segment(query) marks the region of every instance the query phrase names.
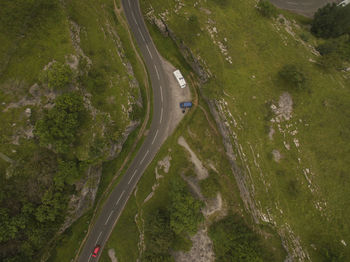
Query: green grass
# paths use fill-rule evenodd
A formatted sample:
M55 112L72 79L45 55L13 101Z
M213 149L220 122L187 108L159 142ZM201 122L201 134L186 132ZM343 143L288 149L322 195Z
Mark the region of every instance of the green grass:
M185 5L176 15L173 11L176 4L172 1L142 0L143 10L148 11L150 3L157 14L169 10L166 22L169 26L195 54L203 59L214 76L203 88L207 96L227 101L226 113L231 112L238 126L231 123L229 128L237 134L237 142L242 148L235 148L239 164L246 172L251 171L250 186L255 188L255 199L261 203L261 211L266 214L269 212L276 223L276 229L282 231L288 223L296 236L300 237L301 246L309 253L312 260L318 261L324 258L328 245L331 253L345 253L345 258L350 258L350 250L341 245L340 240L350 241L350 230L347 218L350 214L349 203L349 180L346 174L350 168L348 144L350 139L349 132L349 121L350 83L343 73L332 71L326 71L308 59L318 60L309 49L284 30L286 24L261 17L254 7L255 1L227 1L227 5L224 9L212 2L203 3L193 8L195 1L187 1ZM293 113L292 120L282 123L281 127L288 131L298 130L296 137L301 145L298 149L294 144L293 136L287 133L285 138L279 131L276 124L272 125L276 132L271 142L268 137L269 128L273 114L269 108L270 103L278 105L279 96L287 90L293 97ZM278 71L286 64L296 64L302 69L307 78L306 90L297 91L285 85L278 77ZM311 36L304 27L309 21L284 11L283 15L290 20L297 20L302 27L291 26L298 39L302 33L309 36L307 44L315 45L318 40ZM215 41L220 41L226 46L233 63L228 63L218 47L214 43L205 27L216 28ZM308 167L314 174L309 176L315 189L312 193L303 172ZM274 162L271 155L272 149L278 149L284 157L279 163ZM187 20L192 14L198 18L198 26L193 26ZM327 203L320 212L316 207L316 203ZM200 8L207 8L212 14L206 15ZM291 149L287 150L284 145L284 141L290 144ZM158 48L162 50L162 44L156 41ZM245 157L240 158L238 153L244 153ZM211 25L208 19L216 22ZM312 243L318 250L310 247ZM287 129L286 124L291 124ZM288 240L290 235L286 233Z
M71 261L69 260L75 256L76 249L80 244L86 233L88 224L91 218L92 213L90 211L85 214L76 222L61 235L57 241L56 247L51 253L51 255L48 261L50 262L59 261Z
M101 261L109 261L107 253L110 248L115 248L118 261L134 261L139 256L137 245L139 234L136 227L143 225L139 220L138 225L133 221L136 214L142 214L143 221L148 219L158 208L166 208L170 203L170 198L169 194L171 181L182 174L193 173L193 164L187 159L187 153L182 146L178 145L177 141L179 136L183 136L193 150L194 149L197 155L210 170L208 163L212 163L218 171L219 175L219 187L222 194L227 203L230 210L244 214L238 191L224 151L221 139L210 127L204 114L200 108L190 110L173 135L169 137L143 175L137 187L136 200L133 194L121 216L119 221L104 249ZM170 167L169 173L165 174L162 170L158 169L158 173L164 176L157 182L161 182L156 190L154 195L146 204L142 203L151 192L152 188L156 181L155 176L155 169L159 160L161 160L166 156L171 156ZM270 228L264 228L263 231L268 233L269 236L266 242L262 241L262 245L266 248L270 248L268 244L272 242L274 247L279 251L276 252L277 261L282 260L284 253L277 236ZM206 140L200 139L203 132L206 136ZM126 234L127 229L135 232ZM201 102L202 107L206 106ZM212 124L213 120L209 115ZM248 221L250 217L245 217Z

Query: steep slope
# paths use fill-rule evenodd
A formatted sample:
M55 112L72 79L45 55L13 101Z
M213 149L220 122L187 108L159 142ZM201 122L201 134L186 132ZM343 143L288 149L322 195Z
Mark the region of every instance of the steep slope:
M0 96L1 103L0 158L1 193L0 198L0 261L37 261L48 242L59 232L70 226L72 222L82 215L94 202L100 181L104 187L113 176L113 170L105 170L103 163L107 161L112 162L117 159L128 136L139 125L145 114L143 97L144 91L144 72L130 46L127 33L123 30L113 12L114 2L105 0L97 1L31 1L23 0L9 1L5 0L0 3Z
M200 65L203 70L197 70L201 75L202 80L206 80L204 72L209 79L202 87L204 94L211 100L212 110L218 112L217 122L220 126L226 142L226 150L234 166L236 180L246 208L251 214L256 223L270 226L279 234L288 253L288 259L301 261L329 259L347 260L350 254L348 246L350 234L347 218L349 214L349 180L346 174L349 169L349 103L350 99L349 86L349 73L345 71L323 70L318 63L319 55L315 48L317 42L302 24L295 21L296 17L286 13L274 19L268 19L261 16L255 7L256 1L171 1L143 0L142 3L145 15L163 34L171 37L195 69ZM280 73L286 68L297 68L307 78L300 89L283 80ZM166 46L158 35L158 45L160 50L165 50Z

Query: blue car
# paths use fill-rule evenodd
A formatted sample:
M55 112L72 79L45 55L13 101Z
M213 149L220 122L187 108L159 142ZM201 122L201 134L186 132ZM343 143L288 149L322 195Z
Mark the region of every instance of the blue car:
M192 106L192 102L181 102L180 104L180 108L191 108Z

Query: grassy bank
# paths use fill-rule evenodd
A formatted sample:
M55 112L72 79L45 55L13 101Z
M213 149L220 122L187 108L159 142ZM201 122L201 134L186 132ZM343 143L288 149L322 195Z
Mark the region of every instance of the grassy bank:
M255 7L255 1L216 1L201 3L194 1L179 2L169 1L145 0L141 2L145 14L151 12L157 17L161 15L167 24L175 33L195 54L212 74L211 80L203 86L206 96L217 99L222 118L227 121L239 164L245 172L249 187L260 213L261 222L273 225L283 238L292 256L315 260L320 260L329 257L345 259L350 255L349 250L344 244L350 241L349 225L346 219L350 211L348 207L349 181L346 174L349 169L349 155L348 146L349 140L348 123L350 94L349 89L349 75L343 72L326 71L317 64L318 57L314 51L317 39L313 38L304 26L307 21L298 22L298 17L285 12L282 17L271 19L263 18ZM285 64L292 64L301 69L307 79L304 88L299 90L281 80L278 73ZM291 110L286 118L276 108L282 110L286 108L283 98L287 98Z

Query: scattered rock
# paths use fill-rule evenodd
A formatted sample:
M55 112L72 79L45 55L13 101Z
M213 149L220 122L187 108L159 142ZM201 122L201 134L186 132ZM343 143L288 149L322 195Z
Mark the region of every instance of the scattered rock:
M282 157L281 153L277 150L275 149L272 151L273 159L275 162L279 162Z
M287 92L285 92L280 96L278 104L278 109L275 105L271 105L271 109L273 110L276 115L276 119L275 117L276 122L279 122L285 120L290 120L292 116L293 106L293 101L291 95Z
M191 250L188 252L174 252L173 255L175 259L176 262L214 262L215 260L215 255L213 249L213 244L211 240L208 235L207 228L201 228L192 238L191 236L191 240L193 244Z
M115 250L112 248L108 250L108 255L111 261L112 262L118 262L118 261L115 255Z
M25 111L26 116L29 117L31 116L31 108L26 108Z

